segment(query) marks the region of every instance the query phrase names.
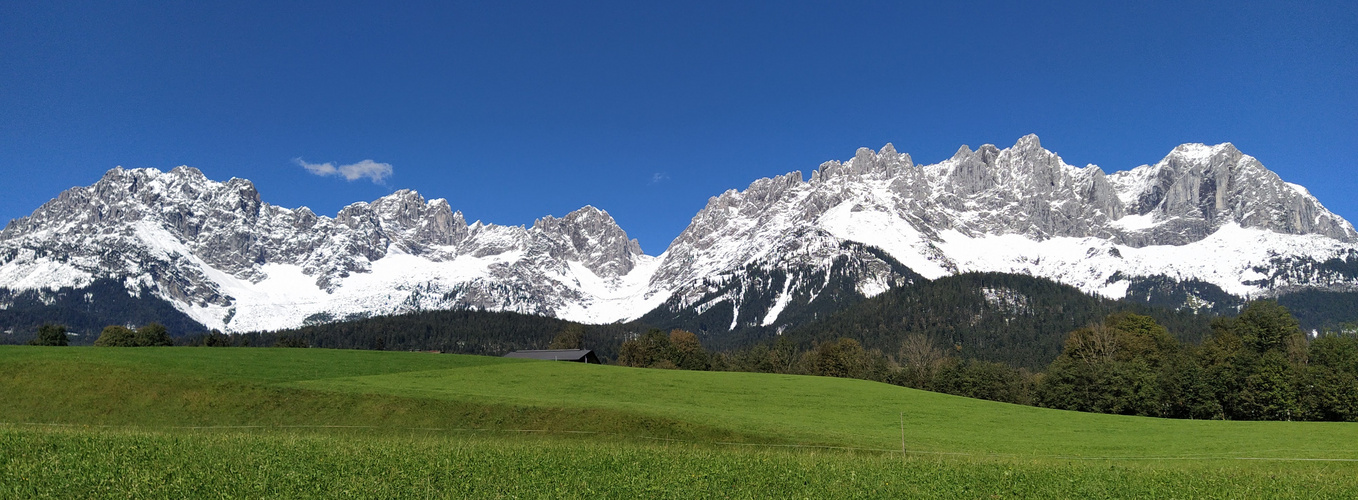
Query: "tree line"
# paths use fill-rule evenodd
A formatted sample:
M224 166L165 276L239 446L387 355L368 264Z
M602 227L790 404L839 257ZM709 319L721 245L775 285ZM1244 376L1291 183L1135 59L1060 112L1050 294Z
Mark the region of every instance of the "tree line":
M1250 420L1323 420L1358 421L1358 333L1354 329L1331 331L1310 340L1287 309L1273 300L1250 302L1237 317L1213 319L1211 337L1199 345L1178 343L1150 318L1133 315L1111 316L1102 323L1077 330L1068 335L1064 350L1037 382L1036 403L1042 406L1083 411L1178 418Z
M1200 419L1358 421L1358 324L1347 324L1310 339L1287 309L1272 300L1250 302L1237 317L1212 319L1210 336L1201 344L1183 343L1150 316L1121 311L1066 334L1061 354L1040 373L1002 363L962 357L919 332L906 336L894 354L865 346L849 336L804 347L784 338L738 350L712 353L703 348L696 334L682 330L663 331L655 329L623 343L616 363L626 366L677 369L737 371L813 375L864 379L969 397L1052 408L1101 413Z
M134 347L171 346L175 344L166 327L158 323L152 322L135 329L120 325L112 325L105 327L93 345L99 347ZM40 326L35 337L29 341L27 345L44 346L68 346L70 342L67 326L58 324L46 323Z
M646 333L623 342L616 363L623 366L651 368L751 372L826 376L865 379L978 398L1025 404L1031 404L1031 376L1026 370L1012 368L1005 364L950 356L941 349L929 346L921 353L911 351L908 356L924 355L910 359L920 364L906 365L877 349L866 348L857 340L849 338L817 343L809 349L804 349L784 338L738 350L722 352L708 352L694 333L677 329L668 332L653 328ZM912 348L923 344L922 335L907 341ZM916 366L928 367L920 371Z

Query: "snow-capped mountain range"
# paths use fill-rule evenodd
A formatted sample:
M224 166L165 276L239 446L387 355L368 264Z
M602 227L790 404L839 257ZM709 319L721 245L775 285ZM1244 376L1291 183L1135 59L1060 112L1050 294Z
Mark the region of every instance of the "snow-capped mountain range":
M1135 280L1156 277L1207 282L1235 296L1263 296L1306 287L1358 291L1358 279L1327 262L1358 263L1358 235L1350 223L1325 209L1304 187L1288 183L1231 145L1184 144L1156 163L1108 175L1095 166L1071 167L1029 135L1007 149L962 147L950 160L919 167L889 144L876 153L864 147L848 162L824 162L806 182L800 172L755 181L747 189L714 196L663 254L648 257L604 211L588 206L557 219L548 215L528 227L469 223L444 199L427 200L408 189L342 209L334 218L266 204L248 180L211 181L195 168L110 170L94 186L70 188L25 218L15 219L0 234L0 289L41 294L63 288L79 289L99 280L120 281L129 293L158 296L208 328L241 331L294 327L311 322L430 309L466 308L534 313L593 323L627 320L650 314L720 317L720 329L786 324L796 309L834 295L870 296L914 280L970 271L997 271L1046 277L1112 298L1122 298Z

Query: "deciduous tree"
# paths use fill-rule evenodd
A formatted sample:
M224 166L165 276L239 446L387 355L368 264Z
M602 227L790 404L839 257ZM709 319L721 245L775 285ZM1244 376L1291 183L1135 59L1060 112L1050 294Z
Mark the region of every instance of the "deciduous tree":
M124 326L118 325L110 325L103 329L100 336L94 344L95 346L108 347L132 347L136 346L136 333L132 330Z
M137 329L134 340L134 344L141 347L152 346L173 346L173 341L169 335L166 327L158 323L152 322Z

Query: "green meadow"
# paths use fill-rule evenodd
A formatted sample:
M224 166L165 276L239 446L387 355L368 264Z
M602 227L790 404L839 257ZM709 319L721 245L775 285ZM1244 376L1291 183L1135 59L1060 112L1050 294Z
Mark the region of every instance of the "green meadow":
M743 373L670 371L440 354L309 349L211 348L54 348L0 346L0 497L46 497L246 497L460 498L465 497L825 497L1342 498L1358 496L1358 425L1344 423L1191 421L1076 413L968 399L859 380Z

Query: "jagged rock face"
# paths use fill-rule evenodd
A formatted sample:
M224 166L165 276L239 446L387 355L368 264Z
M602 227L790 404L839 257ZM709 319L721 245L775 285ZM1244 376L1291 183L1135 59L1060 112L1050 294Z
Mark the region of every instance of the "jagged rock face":
M612 277L626 275L635 267L636 257L643 254L638 241L628 238L626 234L607 213L592 207L585 207L559 219L549 216L536 220L531 230L540 236L536 239L542 242L547 254L562 261L578 261L596 275Z
M468 223L442 199L427 201L414 191L403 190L369 203L355 203L344 208L333 218L316 215L305 207L292 210L263 203L253 184L243 178L214 183L194 168L180 167L170 171L112 169L93 186L68 189L27 217L12 221L0 235L0 286L16 288L84 286L100 278L111 278L171 300L204 325L226 329L267 328L300 324L306 317L454 307L515 310L548 315L595 299L590 290L582 290L568 262L578 261L593 274L590 281L617 280L648 259L605 212L588 206L559 219L547 217L530 229ZM418 258L410 264L433 266L423 280L414 272L386 272L375 278L374 266L392 254ZM276 309L260 317L241 310L273 299L292 311ZM282 273L278 266L289 266L295 275L288 283L270 282Z
M1018 233L1038 240L1054 237L1111 237L1106 227L1108 222L1122 217L1124 209L1102 171L1097 167L1076 168L1065 164L1058 156L1042 148L1036 136L1029 135L1010 148L1002 150L986 144L973 153L965 145L949 161L924 167L918 180L929 187L920 189L933 195L913 199L919 201L916 211L946 214L947 219L934 226L935 230L954 229L968 235L995 234L998 227L1005 233Z
M918 165L888 144L879 151L859 149L851 160L825 162L804 181L801 171L755 181L747 189L714 196L660 257L646 256L606 212L588 206L559 218L546 216L529 227L469 223L444 200L428 200L409 190L343 208L334 218L265 204L249 180L210 181L193 168L112 170L92 186L73 188L0 231L0 288L14 290L76 288L113 279L133 294L152 293L209 327L231 330L273 329L349 317L424 309L465 308L525 312L590 322L667 318L711 333L749 328L782 329L894 286L970 270L1043 276L1113 298L1175 279L1241 298L1304 288L1358 290L1358 233L1299 186L1289 184L1231 145L1183 144L1157 163L1109 175L1096 166L1070 167L1030 134L1008 148L962 146L952 158L933 165Z
M1119 173L1114 179L1121 189L1120 197L1127 201L1128 212L1135 215L1150 215L1157 221L1166 222L1137 241L1146 244L1184 244L1200 240L1228 223L1280 233L1298 235L1315 234L1353 243L1358 237L1349 223L1328 211L1302 187L1284 182L1254 158L1243 154L1230 144L1208 147L1197 143L1178 147L1159 163Z

